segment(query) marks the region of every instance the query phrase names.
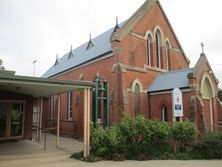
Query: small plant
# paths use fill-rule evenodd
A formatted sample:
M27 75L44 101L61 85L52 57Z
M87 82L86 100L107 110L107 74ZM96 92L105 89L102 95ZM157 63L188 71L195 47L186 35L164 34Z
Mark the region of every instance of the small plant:
M168 141L170 134L169 129L170 131L168 123L163 123L159 121L155 121L151 120L150 122L149 120L147 125L150 132L150 137L151 147L154 149L159 149Z
M222 132L210 132L212 133L205 134L195 146L194 144L194 147L193 151L196 156L196 158L201 159L222 159Z
M132 117L132 116L128 114L124 114L124 115L121 120L119 127L120 132L121 136L121 146L119 147L122 153L123 154L129 159L136 159L136 158L141 152L145 152L148 149L147 144L149 143L150 139L150 132L147 125L147 121L143 116L139 115L135 116L137 117Z
M91 133L91 152L93 152L93 154L99 157L111 157L114 153L118 151L118 149L117 147L119 146L120 138L119 130L117 127L103 128L99 126L96 126L94 129L92 126Z
M186 151L186 147L188 146L188 142L189 144L194 138L196 134L196 129L195 124L189 121L184 121L182 122L176 122L172 125L171 132L171 136L174 143L174 147L175 147L174 151L176 154L177 150L176 152L177 143L179 145L180 151Z

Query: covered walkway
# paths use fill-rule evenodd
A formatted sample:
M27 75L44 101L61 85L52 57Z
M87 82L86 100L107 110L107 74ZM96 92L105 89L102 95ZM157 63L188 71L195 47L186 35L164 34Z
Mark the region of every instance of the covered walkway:
M84 113L84 125L83 146L84 156L89 155L89 143L90 135L89 131L90 125L90 111L91 105L90 98L91 94L90 89L95 86L93 82L85 81L80 81L76 80L68 81L52 79L33 77L21 76L15 75L15 72L11 71L0 70L0 102L1 106L0 111L0 126L0 140L25 139L31 139L32 129L31 124L32 126L33 99L38 99L38 105L37 109L38 113L38 120L39 120L37 125L38 129L37 133L38 139L40 142L42 132L43 108L43 98L54 95L58 95L58 99L56 131L57 137L53 140L56 141L56 147L60 147L60 95L63 93L75 90L84 90L84 108L82 112ZM12 142L7 146L11 149Z

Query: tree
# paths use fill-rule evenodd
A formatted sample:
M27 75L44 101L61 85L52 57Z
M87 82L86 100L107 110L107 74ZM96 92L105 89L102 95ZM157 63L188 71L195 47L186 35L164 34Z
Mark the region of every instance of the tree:
M218 95L219 100L220 99L221 102L222 100L222 89L219 88Z

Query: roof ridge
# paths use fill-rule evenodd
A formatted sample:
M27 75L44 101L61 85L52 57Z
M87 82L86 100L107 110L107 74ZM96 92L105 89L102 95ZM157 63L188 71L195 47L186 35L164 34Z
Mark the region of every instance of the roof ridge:
M182 69L178 70L170 71L162 73L159 74L161 75L165 75L175 73L186 71L192 70L193 68L194 67L190 68Z

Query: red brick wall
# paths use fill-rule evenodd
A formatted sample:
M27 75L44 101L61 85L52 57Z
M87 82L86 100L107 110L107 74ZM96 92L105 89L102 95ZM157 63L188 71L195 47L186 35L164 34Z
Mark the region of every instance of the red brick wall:
M174 70L186 68L188 67L188 63L185 60L184 55L180 52L174 50L180 50L179 44L177 42L176 38L172 32L170 27L163 14L158 5L156 4L151 8L133 28L131 31L138 34L142 36L145 36L146 30L150 30L153 34L154 28L157 24L161 29L163 33L162 36L163 42L166 42L163 40L167 39L169 40L173 49L170 50L170 55L171 69ZM128 34L119 44L119 46L121 49L121 53L120 58L121 62L135 66L141 67L145 64L147 64L147 41ZM165 57L165 43L161 43L162 56ZM156 59L156 47L154 42L153 45L153 55L152 55L154 60ZM163 62L165 68L166 63L167 62ZM157 61L154 61L154 67L156 65L155 62ZM130 61L130 60L134 60L135 61ZM164 59L166 58L161 58Z
M163 94L154 94L156 95L151 94L150 97L150 101L151 105L150 106L151 118L154 119L161 120L161 109L164 104L167 108L168 114L168 120L171 121L172 121L173 116L172 109L172 95L170 91L169 93ZM188 92L182 92L183 102L183 107L184 115L183 120L188 119L188 120L191 119L192 116L190 110L190 99L193 94L194 93L190 91Z
M86 66L72 70L55 77L53 78L64 80L77 80L81 79L78 77L82 76L81 80L82 79L85 80L94 81L94 80L98 74L99 75L106 79L109 85L110 93L113 103L109 108L110 110L110 121L113 123L118 122L119 118L119 111L117 105L121 105L118 99L122 98L121 93L121 91L119 91L118 92L121 81L117 78L121 78L119 76L118 67L116 72L112 74L112 68L114 60L112 55L112 57L107 58L90 64ZM74 91L73 94L73 120L71 121L66 121L67 119L67 93L61 95L61 121L62 119L61 130L62 130L67 133L71 133L75 136L81 137L83 129L82 130L83 124L82 126L83 120L83 92L79 91ZM77 96L79 96L80 101L80 105L76 106L76 100Z
M98 74L106 79L109 85L111 102L109 106L110 116L110 121L112 124L119 122L121 111L125 111L134 114L134 97L131 85L136 78L143 84L143 90L141 90L140 99L140 113L146 117L149 117L149 106L146 91L152 82L159 73L159 71L154 69L146 72L138 72L131 70L126 70L126 72L122 72L119 65L117 65L114 72L112 72L112 67L114 63L123 63L135 67L139 67L145 69L143 65L148 64L147 55L147 41L134 36L128 33L120 42L114 41L111 43L113 52L113 56L85 66L71 70L53 78L64 80L70 80L79 79L80 75L82 75L84 80L88 80L93 81ZM172 47L170 51L170 70L175 70L189 67L185 59L183 54L180 50L179 45L166 20L158 5L156 4L150 9L136 25L132 28L131 32L144 36L146 31L149 30L152 32L157 24L163 32L162 36L163 40L168 39ZM73 108L73 121L77 121L77 129L73 128L72 122L64 122L60 125L62 130L68 132L72 131L75 134L82 134L83 105L79 105L78 112L76 107ZM61 108L62 112L61 116L61 120L65 120L67 117L67 100L66 95L61 95ZM162 62L161 63L162 69L166 69L165 47L165 43L161 43ZM153 66L156 66L156 45L154 41L152 44L152 62ZM127 92L128 98L128 102L124 102L123 96L123 92ZM73 104L75 104L76 92L74 92ZM156 113L154 108L154 116L159 117L158 112ZM155 106L156 100L154 100L153 106ZM169 107L171 108L170 102L168 102ZM81 103L83 97L81 95Z

